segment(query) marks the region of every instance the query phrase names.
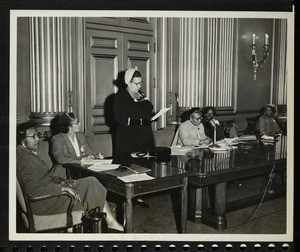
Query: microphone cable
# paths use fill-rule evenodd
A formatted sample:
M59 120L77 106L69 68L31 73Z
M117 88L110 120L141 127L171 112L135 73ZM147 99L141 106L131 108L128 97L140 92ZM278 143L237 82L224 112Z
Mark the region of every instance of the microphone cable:
M275 168L275 161L272 168L272 169L269 175L269 179L266 186L264 190L263 196L262 196L261 200L257 206L253 211L249 218L244 222L236 226L239 226L235 229L230 232L234 232L236 231L246 224L251 221L255 214L257 213L261 206L265 198L268 188L271 183L272 179L272 176L274 172Z

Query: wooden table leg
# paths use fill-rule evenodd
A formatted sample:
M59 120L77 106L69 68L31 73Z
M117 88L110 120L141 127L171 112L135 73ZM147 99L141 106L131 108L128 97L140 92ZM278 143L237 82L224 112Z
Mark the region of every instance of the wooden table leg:
M187 189L188 181L187 177L185 178L184 179L184 184L181 190L181 231L182 233L186 233L187 221Z
M227 191L227 182L222 182L215 185L215 190L214 209L214 215L215 228L222 230L226 228L227 228L227 222L225 214L226 214Z
M125 229L126 233L132 233L133 231L132 214L132 206L133 208L132 199L132 188L130 187L131 188L126 188L126 195L125 210L125 214L126 220Z

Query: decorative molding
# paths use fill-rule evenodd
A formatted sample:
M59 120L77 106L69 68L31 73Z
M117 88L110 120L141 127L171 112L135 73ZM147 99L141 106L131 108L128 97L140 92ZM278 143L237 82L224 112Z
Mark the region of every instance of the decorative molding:
M117 38L98 37L97 37L95 36L90 38L90 47L93 48L98 48L113 49L117 49Z

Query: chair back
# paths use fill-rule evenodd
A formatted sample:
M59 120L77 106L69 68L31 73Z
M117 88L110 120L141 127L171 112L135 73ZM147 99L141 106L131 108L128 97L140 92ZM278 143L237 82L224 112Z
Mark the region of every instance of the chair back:
M175 146L177 145L178 137L178 129L177 129L173 138L171 145L172 146L170 147Z
M21 211L21 217L26 228L30 230L30 231L34 231L35 230L34 225L33 213L32 212L31 206L28 200L28 196L26 191L24 185L23 181L18 171L17 172L16 188L17 196L17 201Z

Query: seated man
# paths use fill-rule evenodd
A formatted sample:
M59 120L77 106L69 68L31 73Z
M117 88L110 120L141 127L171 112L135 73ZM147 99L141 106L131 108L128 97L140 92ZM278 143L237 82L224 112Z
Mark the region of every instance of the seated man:
M204 130L204 128L201 122L201 112L199 108L195 108L191 109L189 114L190 114L189 120L186 121L181 124L178 129L178 136L176 145L187 146L193 146L211 143L211 139L206 136Z
M37 197L47 195L61 195L64 190L74 196L77 201L74 206L73 210L77 210L81 209L88 211L96 207L100 207L100 210L107 213L106 221L108 228L123 232L123 226L119 224L113 216L106 200L106 190L100 182L95 177L88 177L74 181L73 180L71 185L68 181L61 178L52 176L49 174L49 170L46 164L38 155L36 151L38 147L39 140L38 133L33 124L27 122L17 125L17 168L24 183L25 188L29 197ZM67 212L68 203L68 199L59 197L57 198L52 198L42 202L34 202L32 205L33 213L37 215L46 215L57 214Z

